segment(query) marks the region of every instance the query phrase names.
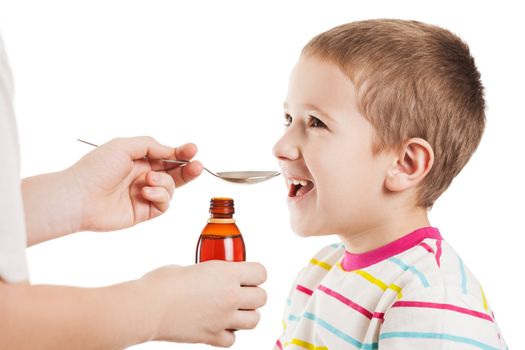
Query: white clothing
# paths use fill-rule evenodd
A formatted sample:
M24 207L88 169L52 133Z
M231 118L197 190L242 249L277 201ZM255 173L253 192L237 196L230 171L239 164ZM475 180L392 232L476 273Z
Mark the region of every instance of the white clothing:
M20 169L18 139L13 106L13 83L10 69L7 60L1 36L0 37L0 279L10 283L20 282L28 279L28 271L25 252L27 242L21 190Z

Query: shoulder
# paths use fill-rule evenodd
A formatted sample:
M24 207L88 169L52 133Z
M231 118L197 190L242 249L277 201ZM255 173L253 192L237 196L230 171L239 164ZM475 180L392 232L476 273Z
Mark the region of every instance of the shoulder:
M415 247L412 252L407 252L396 257L396 263L405 265L405 271L399 278L402 291L398 299L394 300L384 315L384 322L381 328L380 342L392 345L399 343L403 344L416 343L425 348L434 349L447 342L484 345L488 349L503 349L503 341L480 284L453 248L444 241L426 240L422 246L428 254Z
M326 246L319 250L310 260L310 264L323 263L332 266L338 262L344 255L345 249L344 245L341 243L335 243Z
M450 295L460 295L477 301L477 303L486 304L486 302L481 285L476 277L470 270L461 257L450 244L442 240L426 239L418 246L402 254L391 258L392 262L400 268L405 270L405 276L400 276L400 279L406 279L402 283L404 286L404 294L416 294L428 290L441 291Z
M482 301L483 296L480 284L477 279L469 269L458 253L445 241L436 239L425 239L421 243L402 253L388 258L386 263L390 267L389 271L394 278L393 283L403 287L403 294L417 293L418 291L427 289L442 290L468 295Z
M307 263L298 275L294 284L295 285L300 284L305 286L310 289L315 289L316 287L325 277L340 261L344 254L345 248L343 244L339 243L335 243L324 247L317 252Z

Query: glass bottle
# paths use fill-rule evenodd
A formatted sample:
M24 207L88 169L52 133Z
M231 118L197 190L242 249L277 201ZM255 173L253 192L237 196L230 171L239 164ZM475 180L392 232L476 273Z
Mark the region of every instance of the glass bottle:
M197 246L196 253L196 263L212 260L239 261L245 261L246 257L244 241L233 217L234 211L234 202L232 198L215 197L210 200L210 217L200 236Z

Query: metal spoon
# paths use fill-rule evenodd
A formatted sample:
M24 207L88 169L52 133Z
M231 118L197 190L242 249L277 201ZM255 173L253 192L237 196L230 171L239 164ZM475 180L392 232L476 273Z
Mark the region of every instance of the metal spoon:
M280 172L274 171L240 171L218 172L216 173L210 170L205 167L202 168L212 175L225 181L236 183L252 184L262 182L270 179L279 175L280 175ZM162 162L180 164L184 166L191 162L186 160L181 160L161 159ZM77 138L77 141L96 147L98 147L98 145Z

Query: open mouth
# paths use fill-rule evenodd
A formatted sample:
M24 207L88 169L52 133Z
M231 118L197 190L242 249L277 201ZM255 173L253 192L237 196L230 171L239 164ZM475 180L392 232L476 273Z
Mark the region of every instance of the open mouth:
M289 187L289 191L288 196L293 198L294 197L299 197L303 196L314 188L314 186L313 182L308 180L302 179L289 179L288 178L287 183Z

